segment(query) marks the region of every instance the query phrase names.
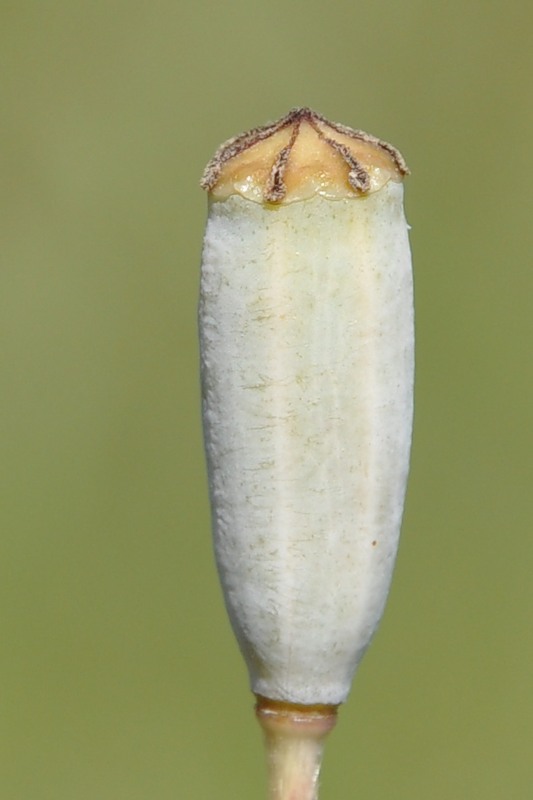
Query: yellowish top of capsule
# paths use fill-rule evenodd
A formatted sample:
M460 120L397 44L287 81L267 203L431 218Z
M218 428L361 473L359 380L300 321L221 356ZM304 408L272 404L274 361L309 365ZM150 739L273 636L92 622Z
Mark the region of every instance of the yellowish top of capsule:
M329 199L355 197L377 191L390 180L400 181L409 171L401 154L391 145L369 134L330 121L308 108L295 108L277 122L251 130L227 141L218 150L205 169L201 184L213 200L223 200L235 194L258 203L280 204L301 201L318 194Z

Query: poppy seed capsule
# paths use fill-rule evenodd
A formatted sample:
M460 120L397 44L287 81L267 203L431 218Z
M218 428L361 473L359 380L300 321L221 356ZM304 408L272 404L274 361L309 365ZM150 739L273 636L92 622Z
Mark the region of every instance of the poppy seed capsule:
M287 707L318 707L327 709L320 719L333 719L335 706L346 700L355 670L382 616L395 560L407 479L412 421L413 369L413 313L411 259L403 207L403 178L408 168L395 148L365 133L332 123L303 107L272 124L238 136L221 147L205 170L202 186L209 191L209 211L203 249L199 316L204 427L216 558L229 616L250 673L251 688L259 697L258 714L271 732L272 720L283 706L283 727L287 729Z

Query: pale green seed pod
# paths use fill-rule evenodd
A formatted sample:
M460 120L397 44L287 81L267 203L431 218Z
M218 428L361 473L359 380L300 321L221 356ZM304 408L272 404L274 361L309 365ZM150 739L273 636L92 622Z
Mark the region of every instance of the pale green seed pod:
M223 145L205 170L203 185L209 192L209 212L202 259L200 322L204 424L216 556L228 612L249 670L252 689L259 697L259 714L272 736L272 720L281 712L284 732L293 707L300 721L307 707L313 707L313 718L330 727L335 707L347 698L354 672L381 618L391 580L403 510L411 440L414 350L411 259L403 207L404 160L393 147L364 133L331 123L308 109L295 109L275 124L241 135Z

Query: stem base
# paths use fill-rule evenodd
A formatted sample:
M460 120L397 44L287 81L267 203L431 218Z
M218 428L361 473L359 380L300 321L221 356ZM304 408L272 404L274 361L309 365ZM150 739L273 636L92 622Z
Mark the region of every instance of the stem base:
M318 800L318 781L322 758L325 738L336 723L337 706L329 705L302 705L276 701L257 695L256 714L264 733L268 767L269 800Z

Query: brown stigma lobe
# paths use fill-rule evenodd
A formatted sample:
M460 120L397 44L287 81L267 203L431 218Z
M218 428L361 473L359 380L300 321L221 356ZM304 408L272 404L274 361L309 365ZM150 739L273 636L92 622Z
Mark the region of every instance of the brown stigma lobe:
M389 180L401 180L409 171L401 153L390 144L362 131L328 121L324 117L308 108L295 108L277 122L250 130L225 142L217 151L206 167L201 182L202 187L210 192L215 199L223 199L232 194L239 194L257 202L276 204L298 200L319 194L333 199L377 190Z

